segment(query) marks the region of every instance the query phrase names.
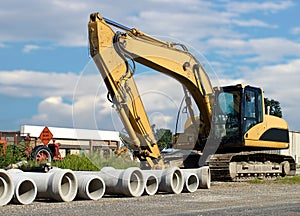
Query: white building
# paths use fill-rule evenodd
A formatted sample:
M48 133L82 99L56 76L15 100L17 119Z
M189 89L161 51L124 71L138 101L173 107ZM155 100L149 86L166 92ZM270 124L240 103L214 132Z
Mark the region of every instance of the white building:
M289 133L290 145L289 149L280 150L280 152L281 154L290 155L294 158L297 164L299 164L300 162L300 132L290 131Z
M101 151L109 154L120 146L120 142L119 132L115 131L94 130L82 129L67 128L55 127L47 127L51 132L56 143L60 143L61 145L60 150L62 158L68 153L74 154L78 154L83 151L87 150L92 151ZM22 125L20 132L20 136L24 137L29 136L30 140L33 145L40 145L42 144L39 138L41 133L46 126Z

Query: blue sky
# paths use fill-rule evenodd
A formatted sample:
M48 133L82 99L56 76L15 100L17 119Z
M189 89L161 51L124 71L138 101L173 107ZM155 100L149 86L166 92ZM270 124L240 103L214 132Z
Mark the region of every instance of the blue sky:
M1 103L0 130L19 130L21 124L33 124L40 125L121 130L114 112L106 99L106 90L89 56L87 36L87 25L90 13L98 11L104 16L128 26L137 28L147 33L164 39L180 41L195 50L197 57L203 55L208 60L204 64L214 84L228 85L242 82L263 87L265 91L265 96L280 101L284 117L288 121L291 130L300 130L299 100L300 87L299 83L300 77L300 25L299 20L300 2L295 0L249 1L239 1L219 0L211 1L189 0L151 0L139 1L128 0L124 6L124 1L66 0L46 0L42 1L32 0L23 1L12 0L0 2L0 99ZM182 94L174 90L174 81L142 68L137 77L138 83L142 83L141 90L151 121L161 127L173 127ZM153 90L153 82L157 88Z

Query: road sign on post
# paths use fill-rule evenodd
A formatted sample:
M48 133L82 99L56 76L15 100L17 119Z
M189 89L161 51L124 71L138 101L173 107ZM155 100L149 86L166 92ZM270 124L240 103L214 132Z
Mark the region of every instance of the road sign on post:
M48 127L45 127L41 133L39 137L43 144L46 145L50 142L53 137L53 134L51 132Z

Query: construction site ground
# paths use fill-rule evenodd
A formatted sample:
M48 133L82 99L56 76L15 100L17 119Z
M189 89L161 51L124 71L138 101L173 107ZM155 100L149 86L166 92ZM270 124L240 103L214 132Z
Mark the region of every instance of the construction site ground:
M242 182L213 182L209 190L200 189L193 193L171 194L165 194L161 193L154 196L145 196L134 198L105 196L101 199L97 201L82 201L76 200L69 203L40 200L36 201L32 204L28 205L17 205L11 204L6 206L0 207L0 215L52 215L62 215L66 216L71 215L157 215L300 215L300 184L279 183L269 182L262 184L258 184Z

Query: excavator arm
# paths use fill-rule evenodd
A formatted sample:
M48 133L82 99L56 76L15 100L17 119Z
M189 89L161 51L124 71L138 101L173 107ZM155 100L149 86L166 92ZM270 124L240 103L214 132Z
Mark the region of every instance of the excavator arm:
M211 126L212 117L213 89L207 75L201 65L193 55L181 44L165 42L161 41L133 28L129 28L104 18L98 13L90 14L90 20L88 25L90 48L90 53L100 72L108 90L108 98L114 105L135 147L135 152L141 161L147 161L150 167L160 166L159 162L160 152L156 142L153 130L150 124L133 76L135 71L134 62L142 64L157 71L165 74L179 81L183 86L184 90L189 92L193 98L200 112L200 117L204 125L202 132L204 137L208 136ZM123 32L115 32L111 26L119 28ZM133 62L131 65L129 61Z

